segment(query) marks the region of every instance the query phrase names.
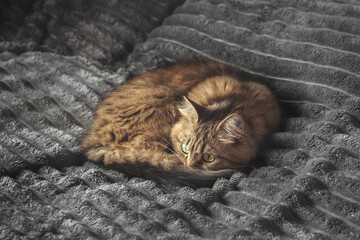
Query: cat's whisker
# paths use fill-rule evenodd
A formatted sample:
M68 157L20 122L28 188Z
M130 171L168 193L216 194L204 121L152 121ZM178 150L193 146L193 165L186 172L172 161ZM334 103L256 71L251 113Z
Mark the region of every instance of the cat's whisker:
M169 144L174 150L175 148L171 142L172 141L170 141L164 137L160 135L155 135L155 137L159 138L159 139L163 140L168 144ZM149 136L150 139L152 137L150 136L154 137L154 135L149 132L148 136ZM164 145L161 146L165 147ZM169 150L171 150L170 148Z
M248 135L248 133L247 135L244 131L240 133L240 136L243 137L247 137Z
M176 156L181 162L182 160L182 158L177 154L179 153L177 153L173 150L166 146L162 144L157 142L158 145L162 146L166 149L170 151L170 152L174 154L174 156Z
M167 146L158 142L157 143L157 144L163 147L171 152L178 157L180 156L173 150Z
M161 136L157 136L159 137L170 145L171 148L172 146L172 149L176 149L175 148L171 142L167 139Z
M172 149L176 149L175 148L171 142L167 139L163 137L160 135L156 135L156 137L164 141L168 144L169 144L170 147L169 147L165 145L155 141L154 143L155 143L163 147L168 150L180 159L180 156Z
M171 142L165 138L164 138L160 136L160 138L161 138L167 142L172 148L173 149L169 148L169 147L162 144L160 143L156 143L164 147L172 153L180 160L182 161L182 159L177 152L173 150L174 148L175 149Z

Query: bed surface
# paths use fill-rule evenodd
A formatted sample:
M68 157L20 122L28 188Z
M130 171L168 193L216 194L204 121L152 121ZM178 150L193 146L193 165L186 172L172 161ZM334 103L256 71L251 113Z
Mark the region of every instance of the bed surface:
M312 0L224 1L220 0L104 1L17 0L0 2L0 239L360 239L360 2L353 0L336 0L330 1ZM150 180L131 177L117 171L104 169L81 158L79 143L91 124L93 113L103 98L118 85L125 83L129 77L156 67L165 61L175 61L191 57L207 58L237 66L251 73L256 80L269 86L279 99L283 117L280 129L271 136L271 146L264 154L265 165L246 174L238 172L229 179L219 179L212 188L162 187Z

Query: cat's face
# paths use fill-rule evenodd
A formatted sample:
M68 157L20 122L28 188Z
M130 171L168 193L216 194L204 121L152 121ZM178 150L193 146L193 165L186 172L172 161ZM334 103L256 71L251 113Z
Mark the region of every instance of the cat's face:
M185 97L183 104L179 109L182 116L172 129L171 136L172 143L177 154L185 166L190 167L203 169L216 170L245 166L251 159L255 157L255 151L250 147L251 143L247 141L246 134L245 122L241 115L235 113L229 114L221 119L206 119L205 109Z

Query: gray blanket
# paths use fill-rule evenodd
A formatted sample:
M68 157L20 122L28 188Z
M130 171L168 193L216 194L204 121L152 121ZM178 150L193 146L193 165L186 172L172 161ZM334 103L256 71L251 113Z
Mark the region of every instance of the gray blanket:
M12 1L0 1L0 239L360 239L360 3L356 0L291 0L248 0L232 1L214 0L160 1L150 0L120 1L42 0ZM114 170L106 170L82 158L79 143L92 122L93 113L101 101L109 92L132 76L153 68L165 61L175 61L192 57L209 58L239 67L251 73L256 80L269 86L279 99L282 110L282 122L279 130L271 136L271 146L261 155L266 165L252 170L249 174L238 172L229 179L219 179L212 188L163 187L150 180L133 177Z

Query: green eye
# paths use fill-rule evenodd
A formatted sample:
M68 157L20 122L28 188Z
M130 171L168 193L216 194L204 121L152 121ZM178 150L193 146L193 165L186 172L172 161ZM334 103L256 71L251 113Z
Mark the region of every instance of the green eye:
M189 153L189 150L186 144L183 143L181 147L182 151L187 154Z
M203 156L203 160L208 163L210 163L214 161L215 159L214 155L208 153L204 153Z

